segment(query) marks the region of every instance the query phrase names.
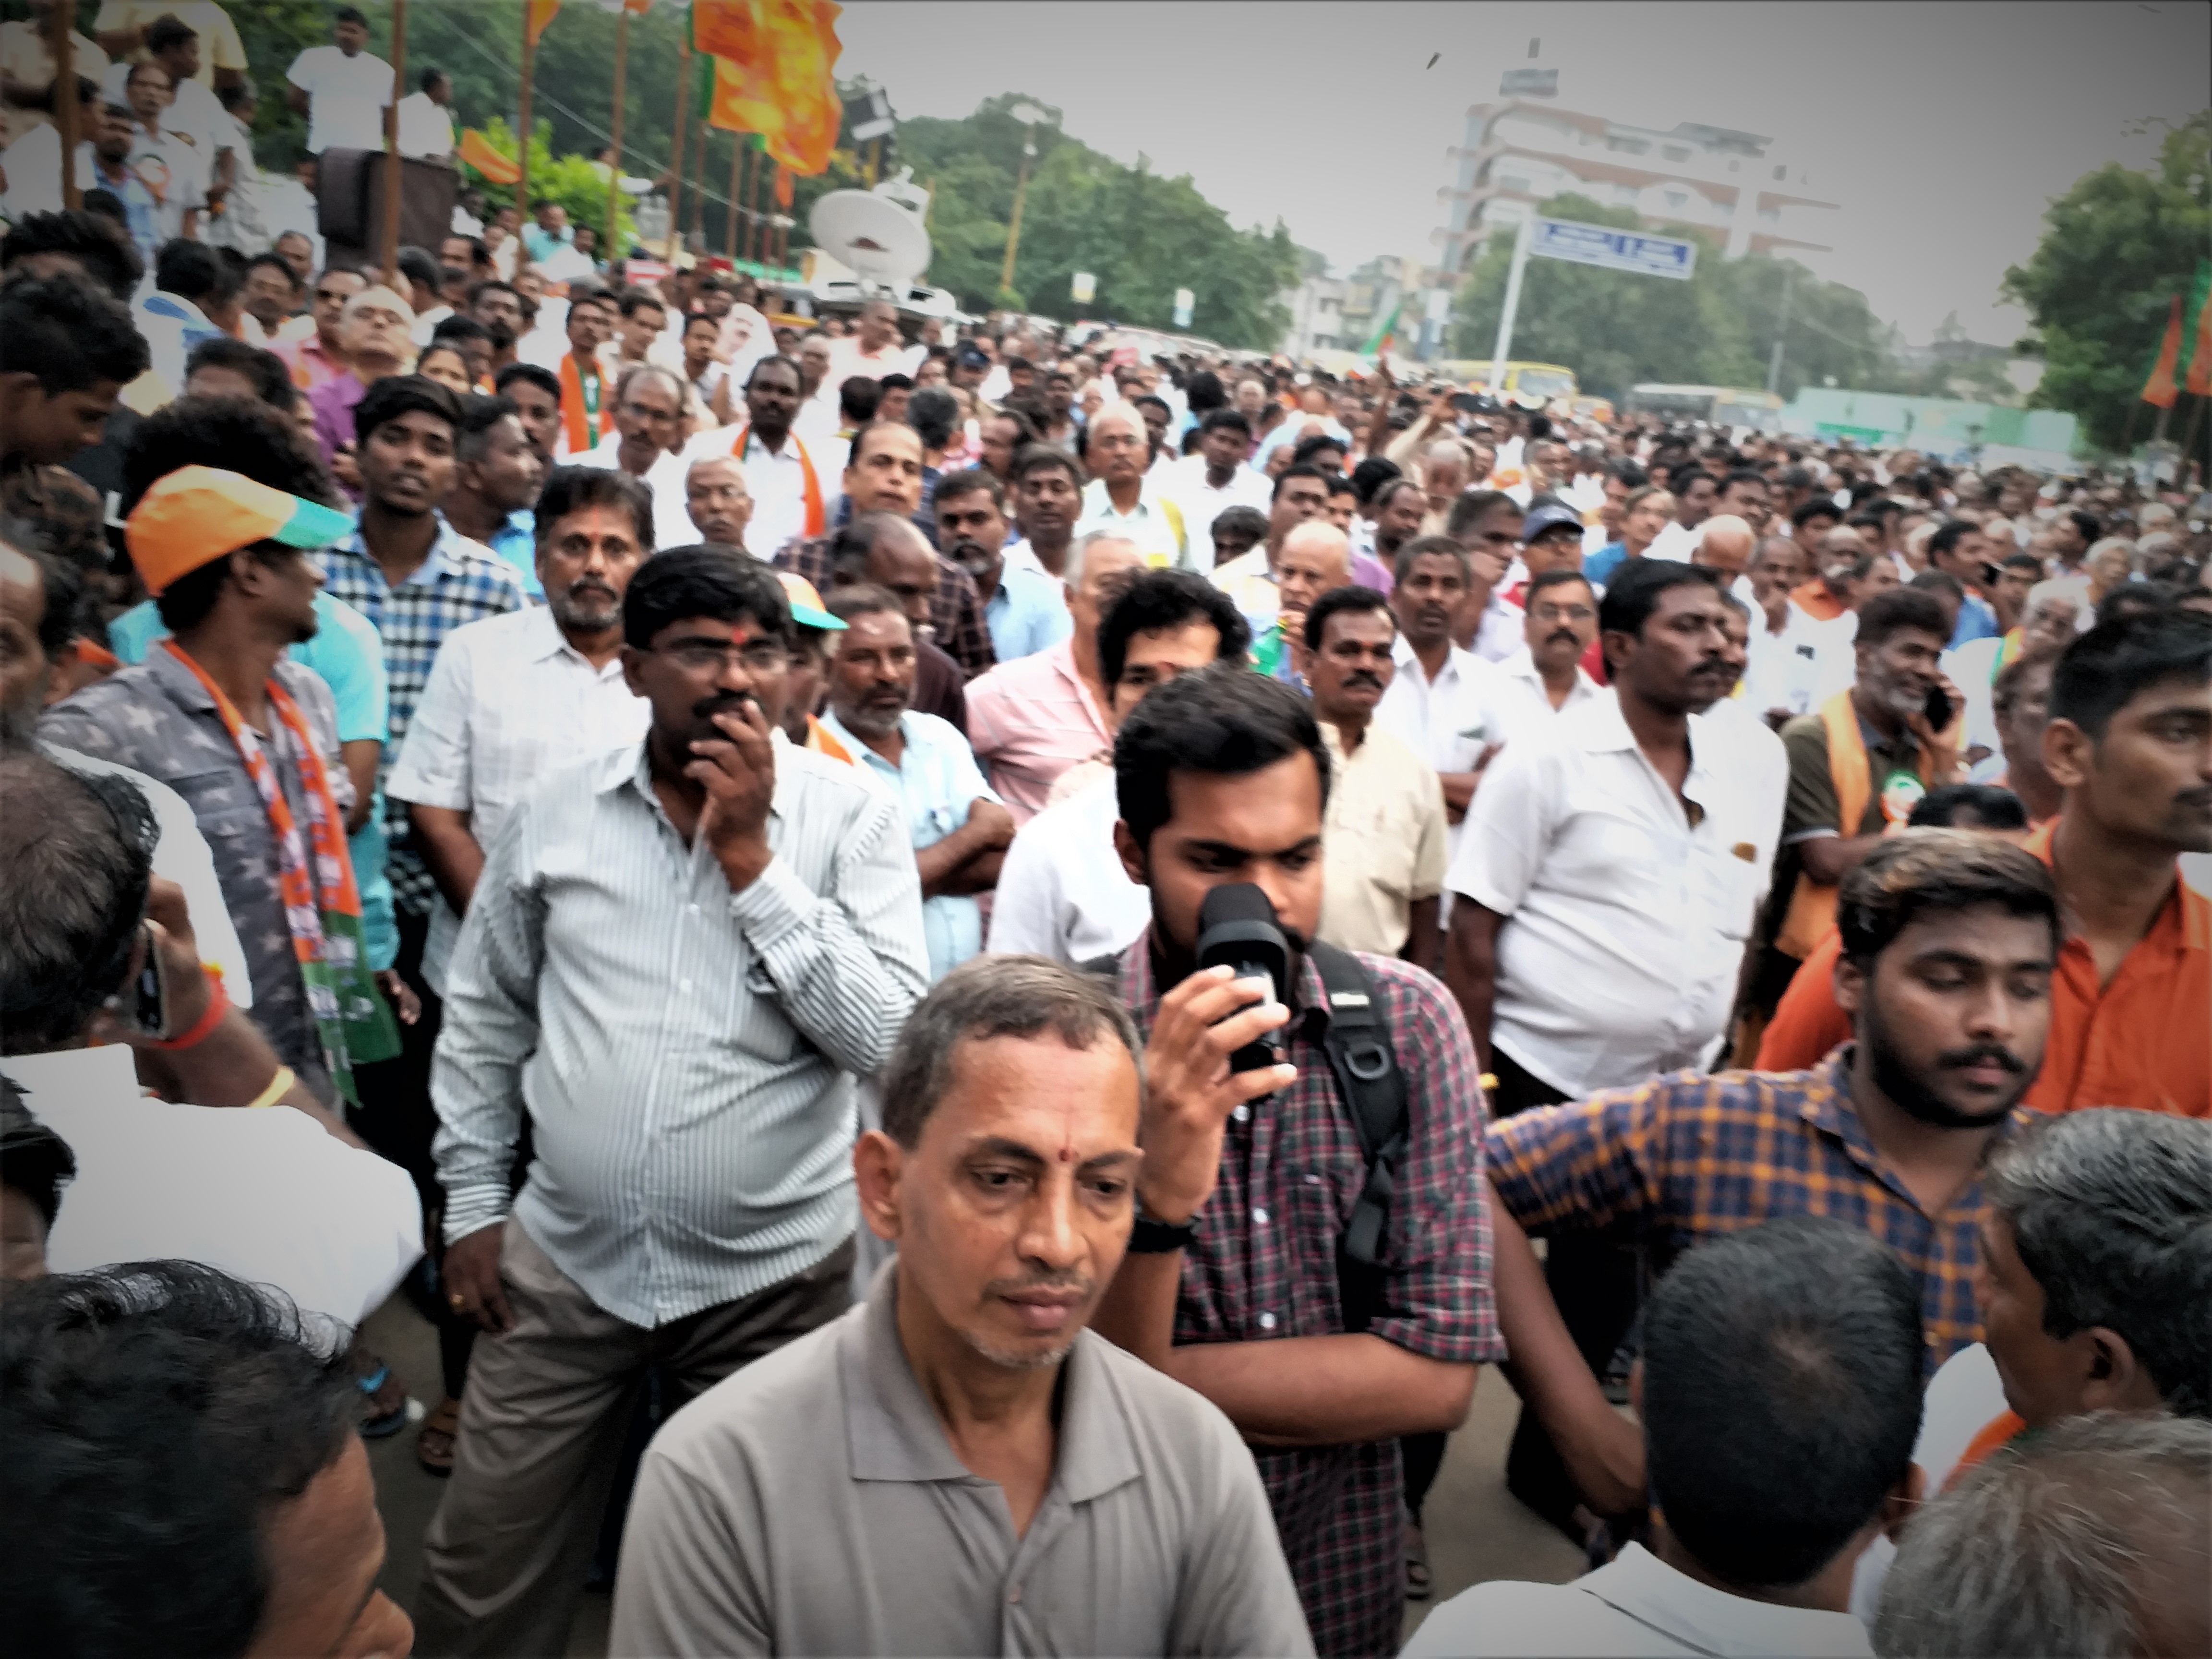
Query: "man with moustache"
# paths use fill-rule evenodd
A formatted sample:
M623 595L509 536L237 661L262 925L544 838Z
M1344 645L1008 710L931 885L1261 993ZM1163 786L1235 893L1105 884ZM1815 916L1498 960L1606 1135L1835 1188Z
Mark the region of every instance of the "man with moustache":
M710 456L691 461L684 473L684 495L692 524L703 542L744 550L745 532L755 510L742 468L732 456Z
M1591 583L1579 570L1556 568L1538 574L1528 584L1525 597L1524 647L1497 665L1484 729L1484 742L1502 744L1540 739L1565 712L1599 697L1604 691L1581 665L1598 633L1598 606Z
M1042 651L1067 637L1074 627L1059 583L1032 562L1013 563L1008 557L1002 489L994 474L981 467L949 474L939 480L933 501L939 546L944 556L967 571L981 598L997 661L1006 664Z
M453 966L434 1082L449 1290L489 1334L474 1352L451 1483L428 1533L416 1619L426 1652L561 1652L614 1478L629 1406L648 1367L659 1367L671 1408L845 1310L853 1258L851 1076L878 1072L927 981L918 878L899 804L851 767L779 741L793 617L775 574L720 550L696 547L660 553L638 568L623 597L622 663L628 684L651 708L647 732L572 769L516 807L478 876ZM525 1114L535 1129L535 1154L520 1197L511 1197L511 1170Z
M1404 957L1425 968L1432 966L1438 935L1437 910L1448 850L1443 799L1434 772L1410 747L1375 723L1375 712L1395 675L1395 623L1388 599L1370 588L1352 585L1323 593L1304 616L1304 632L1314 715L1330 753L1332 785L1323 846L1325 883L1319 937L1339 948Z
M893 595L877 586L848 585L829 597L829 612L846 625L831 641L826 683L830 711L822 719L828 736L902 803L923 894L923 919L933 981L982 950L982 918L976 896L992 890L1015 828L1012 816L985 782L966 740L950 722L911 708L915 683L915 652L911 625Z
M748 550L762 559L774 558L793 542L823 535L829 526L827 502L838 486L830 456L825 452L820 459L791 428L801 403L801 368L789 358L772 356L756 361L743 388L747 412L733 431L707 432L694 441L687 453L693 460L726 456L738 461L755 507L749 525Z

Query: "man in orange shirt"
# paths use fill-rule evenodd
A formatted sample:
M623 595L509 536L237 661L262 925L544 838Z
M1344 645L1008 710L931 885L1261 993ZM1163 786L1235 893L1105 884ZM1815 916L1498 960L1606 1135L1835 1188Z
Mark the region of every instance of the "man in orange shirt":
M2183 852L2212 852L2212 617L2175 610L2105 623L2069 646L2054 672L2044 747L2045 767L2065 792L2060 817L2039 829L2026 845L2051 866L2070 928L2053 976L2051 1028L2040 1073L2022 1103L2047 1112L2118 1104L2206 1118L2212 1110L2212 901L2183 884L2176 860ZM1796 976L1768 1029L1758 1059L1761 1071L1809 1066L1840 1036L1826 951L1816 951Z

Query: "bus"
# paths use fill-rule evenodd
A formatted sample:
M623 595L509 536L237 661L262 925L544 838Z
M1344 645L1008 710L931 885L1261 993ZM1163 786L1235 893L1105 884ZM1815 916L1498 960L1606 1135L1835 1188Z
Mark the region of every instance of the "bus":
M1558 399L1571 399L1578 394L1578 385L1573 370L1558 364L1508 360L1502 386L1492 385L1491 360L1452 360L1432 366L1437 370L1471 386L1529 409L1540 409Z
M1626 401L1624 413L1631 416L1650 413L1669 422L1696 422L1717 428L1747 428L1763 433L1779 433L1784 400L1768 392L1711 386L1644 383L1635 386Z

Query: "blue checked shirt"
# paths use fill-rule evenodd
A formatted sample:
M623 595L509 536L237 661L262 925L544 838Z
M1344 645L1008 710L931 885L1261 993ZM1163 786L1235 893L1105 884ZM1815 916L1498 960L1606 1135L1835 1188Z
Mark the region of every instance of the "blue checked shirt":
M514 566L452 529L440 514L437 538L422 565L397 589L390 586L359 532L318 556L326 592L354 606L375 625L382 639L388 686L389 731L380 763L379 787L384 788L442 641L452 631L470 623L523 608L526 601ZM435 885L410 843L407 806L386 793L384 810L392 884L399 908L424 915L434 907Z

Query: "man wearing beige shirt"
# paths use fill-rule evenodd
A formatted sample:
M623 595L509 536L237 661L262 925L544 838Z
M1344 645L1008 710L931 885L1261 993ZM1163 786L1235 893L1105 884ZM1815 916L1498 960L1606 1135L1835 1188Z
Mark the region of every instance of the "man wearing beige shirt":
M1200 1395L1084 1328L1132 1240L1142 1081L1136 1031L1128 1013L1098 980L1036 957L992 957L955 969L913 1010L883 1076L884 1126L863 1133L853 1157L863 1217L899 1250L860 1307L718 1385L671 1421L645 1456L625 1535L610 1641L613 1655L1048 1653L1311 1654L1314 1650L1254 1462L1226 1416Z
M1343 586L1321 596L1304 619L1305 665L1317 722L1329 749L1334 776L1324 830L1325 884L1318 936L1341 949L1402 957L1423 968L1433 968L1438 933L1438 907L1447 863L1448 833L1443 791L1436 773L1411 747L1373 722L1374 713L1395 674L1395 620L1387 599L1372 589Z

